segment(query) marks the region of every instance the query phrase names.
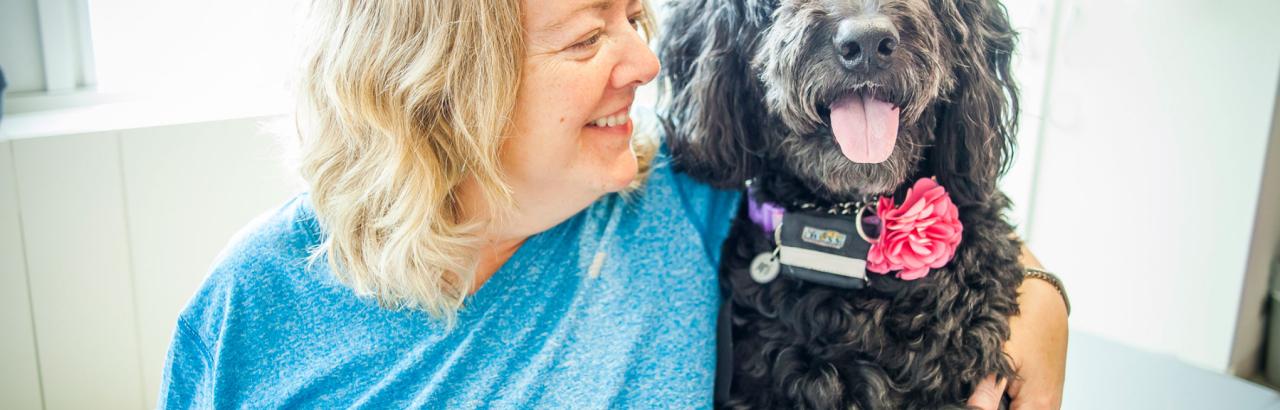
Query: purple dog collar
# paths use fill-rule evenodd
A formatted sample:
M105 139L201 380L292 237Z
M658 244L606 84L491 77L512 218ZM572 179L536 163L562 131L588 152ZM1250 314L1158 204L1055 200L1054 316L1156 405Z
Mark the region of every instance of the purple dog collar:
M748 190L748 212L750 220L763 229L765 233L771 237L776 229L781 223L786 209L775 203L759 201L756 197L754 190Z

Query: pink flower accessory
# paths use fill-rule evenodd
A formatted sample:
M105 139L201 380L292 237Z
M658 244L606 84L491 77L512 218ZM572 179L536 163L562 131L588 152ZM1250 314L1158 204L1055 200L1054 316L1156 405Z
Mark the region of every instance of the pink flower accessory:
M962 236L963 228L958 216L958 210L945 189L932 178L921 178L909 189L902 205L895 208L892 197L880 197L875 213L881 221L882 226L880 238L869 249L866 271L882 274L899 271L896 276L903 280L914 280L926 277L931 269L941 268L951 261Z

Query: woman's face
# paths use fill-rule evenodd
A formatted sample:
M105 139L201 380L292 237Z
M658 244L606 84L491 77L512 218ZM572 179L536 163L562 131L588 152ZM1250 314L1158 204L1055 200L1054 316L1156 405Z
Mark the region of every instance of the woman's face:
M604 194L622 189L635 178L638 163L630 145L633 127L628 114L637 88L653 79L659 68L658 61L637 29L637 21L644 9L638 0L523 0L527 51L515 108L513 135L504 143L502 157L504 168L522 209L553 204L559 207L576 204L581 207L568 210L570 215Z

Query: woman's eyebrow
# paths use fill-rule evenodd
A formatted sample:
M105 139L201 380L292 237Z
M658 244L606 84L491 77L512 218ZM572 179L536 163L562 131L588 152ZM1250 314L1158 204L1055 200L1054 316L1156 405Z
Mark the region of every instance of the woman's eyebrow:
M579 14L585 11L605 11L611 8L616 0L597 0L590 3L582 5L565 16L543 27L542 31L558 31L562 29L575 17Z

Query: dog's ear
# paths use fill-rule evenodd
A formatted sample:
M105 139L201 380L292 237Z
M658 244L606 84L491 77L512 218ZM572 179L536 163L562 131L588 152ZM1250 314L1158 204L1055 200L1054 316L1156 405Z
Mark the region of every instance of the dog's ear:
M1005 7L996 0L934 0L934 10L942 21L942 26L949 40L943 52L950 54L952 85L934 111L936 122L934 147L929 155L932 171L948 189L958 204L986 203L995 192L998 179L1009 168L1016 143L1015 139L1019 110L1018 89L1010 74L1017 33L1012 29Z
M759 37L767 25L772 8L771 0L686 0L670 3L665 19L659 55L664 67L660 84L663 100L658 114L676 168L702 181L721 188L741 188L744 182L756 175L761 166L764 143L762 125L766 115L760 84L750 65Z

